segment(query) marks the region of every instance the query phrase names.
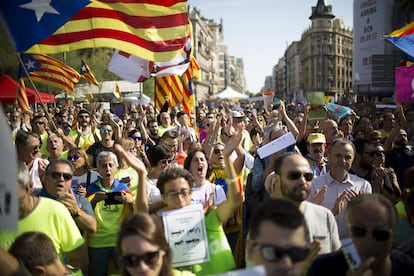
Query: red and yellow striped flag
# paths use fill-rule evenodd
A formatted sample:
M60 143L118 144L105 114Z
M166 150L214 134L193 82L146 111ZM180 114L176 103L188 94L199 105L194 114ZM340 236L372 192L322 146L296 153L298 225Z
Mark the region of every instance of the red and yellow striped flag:
M73 17L50 36L27 50L28 53L45 53L52 54L86 48L114 48L150 61L169 61L179 54L184 47L189 37L189 21L187 0L95 0L82 9Z
M77 71L72 68L64 63L50 56L45 55L41 54L22 54L21 58L28 72L30 77L33 81L50 85L63 90L72 96L74 87L79 81L80 75ZM20 74L26 78L27 78L25 74Z
M155 102L157 111L162 109L167 97L169 100L169 106L173 106L177 105L181 103L183 98L182 93L183 89L183 85L180 76L174 75L168 75L170 76L158 77L155 78Z
M189 65L186 71L183 75L182 77L184 85L183 97L182 104L183 102L183 107L186 113L190 116L195 106L195 98L193 86L193 81L194 79L198 80L201 79L201 69L199 65L194 57L192 57Z
M17 105L22 111L26 111L30 110L30 106L28 98L26 92L26 90L24 82L22 78L20 78L18 85L17 94L17 98L16 96L17 101Z

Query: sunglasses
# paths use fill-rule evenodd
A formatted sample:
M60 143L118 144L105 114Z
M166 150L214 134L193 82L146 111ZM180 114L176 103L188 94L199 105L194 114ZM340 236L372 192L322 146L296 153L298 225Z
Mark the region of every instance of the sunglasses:
M387 230L373 229L371 232L372 236L378 241L386 241L390 238L392 230L391 229ZM358 238L362 238L365 237L366 233L368 232L366 228L361 227L357 226L351 226L350 230L351 234L351 236Z
M44 122L36 122L33 124L38 125L43 125L46 123Z
M179 191L169 191L166 195L167 197L172 198L178 198L180 195L184 197L188 196L190 194L190 190L188 189L182 189Z
M86 119L90 117L91 116L87 115L79 115L78 118L81 119L79 118Z
M158 161L163 165L167 165L173 163L173 160L169 159L165 159Z
M137 267L140 263L142 260L146 265L150 266L154 266L157 262L159 258L159 249L158 251L150 252L144 253L146 254L140 255L130 254L122 256L122 260L123 264L127 267Z
M63 175L63 179L66 181L71 180L72 178L72 174L66 173L55 172L51 172L51 177L55 179L60 179Z
M78 154L74 154L73 156L68 156L67 160L70 161L76 161L80 158L82 157L82 156Z
M112 131L112 129L101 129L101 132L104 133L111 133Z
M304 177L306 181L312 181L313 177L314 177L313 173L310 172L302 173L298 171L290 171L289 173L288 171L287 178L290 180L296 180L303 176Z
M310 249L309 247L301 247L281 248L276 246L263 244L256 244L260 246L260 251L262 255L263 258L267 261L272 262L276 262L286 256L289 256L293 263L299 262L305 260L309 253Z
M385 152L381 151L372 151L368 152L363 152L369 155L371 157L377 156L381 156L385 154Z
M224 149L217 149L217 148L213 150L214 155L215 154L224 153Z
M138 136L131 136L131 137L134 141L138 141L136 140L141 141L142 139L142 137Z

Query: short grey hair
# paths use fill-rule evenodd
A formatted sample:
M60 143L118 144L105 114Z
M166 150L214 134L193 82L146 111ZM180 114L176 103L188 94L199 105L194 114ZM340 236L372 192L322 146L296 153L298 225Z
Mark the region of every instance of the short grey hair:
M117 169L119 165L118 160L118 159L115 153L108 151L101 151L96 158L96 161L97 167L100 167L101 162L103 162L103 160L108 158L113 160L114 163Z

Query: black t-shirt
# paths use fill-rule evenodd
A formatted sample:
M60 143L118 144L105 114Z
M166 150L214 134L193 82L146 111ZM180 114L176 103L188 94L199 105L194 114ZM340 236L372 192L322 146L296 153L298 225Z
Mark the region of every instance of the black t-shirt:
M96 158L100 152L105 151L109 151L113 152L112 147L106 147L102 145L101 141L97 141L99 142L96 142L89 147L86 152L87 154L93 157L92 164L93 167L96 168Z

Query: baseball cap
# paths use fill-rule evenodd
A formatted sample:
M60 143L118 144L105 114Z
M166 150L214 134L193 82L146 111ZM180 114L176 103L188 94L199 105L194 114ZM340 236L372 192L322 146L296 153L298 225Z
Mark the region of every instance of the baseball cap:
M326 143L325 135L321 133L310 133L307 140L309 144L320 143Z
M78 113L78 117L80 114L88 114L90 116L91 115L89 111L85 109L81 109Z

